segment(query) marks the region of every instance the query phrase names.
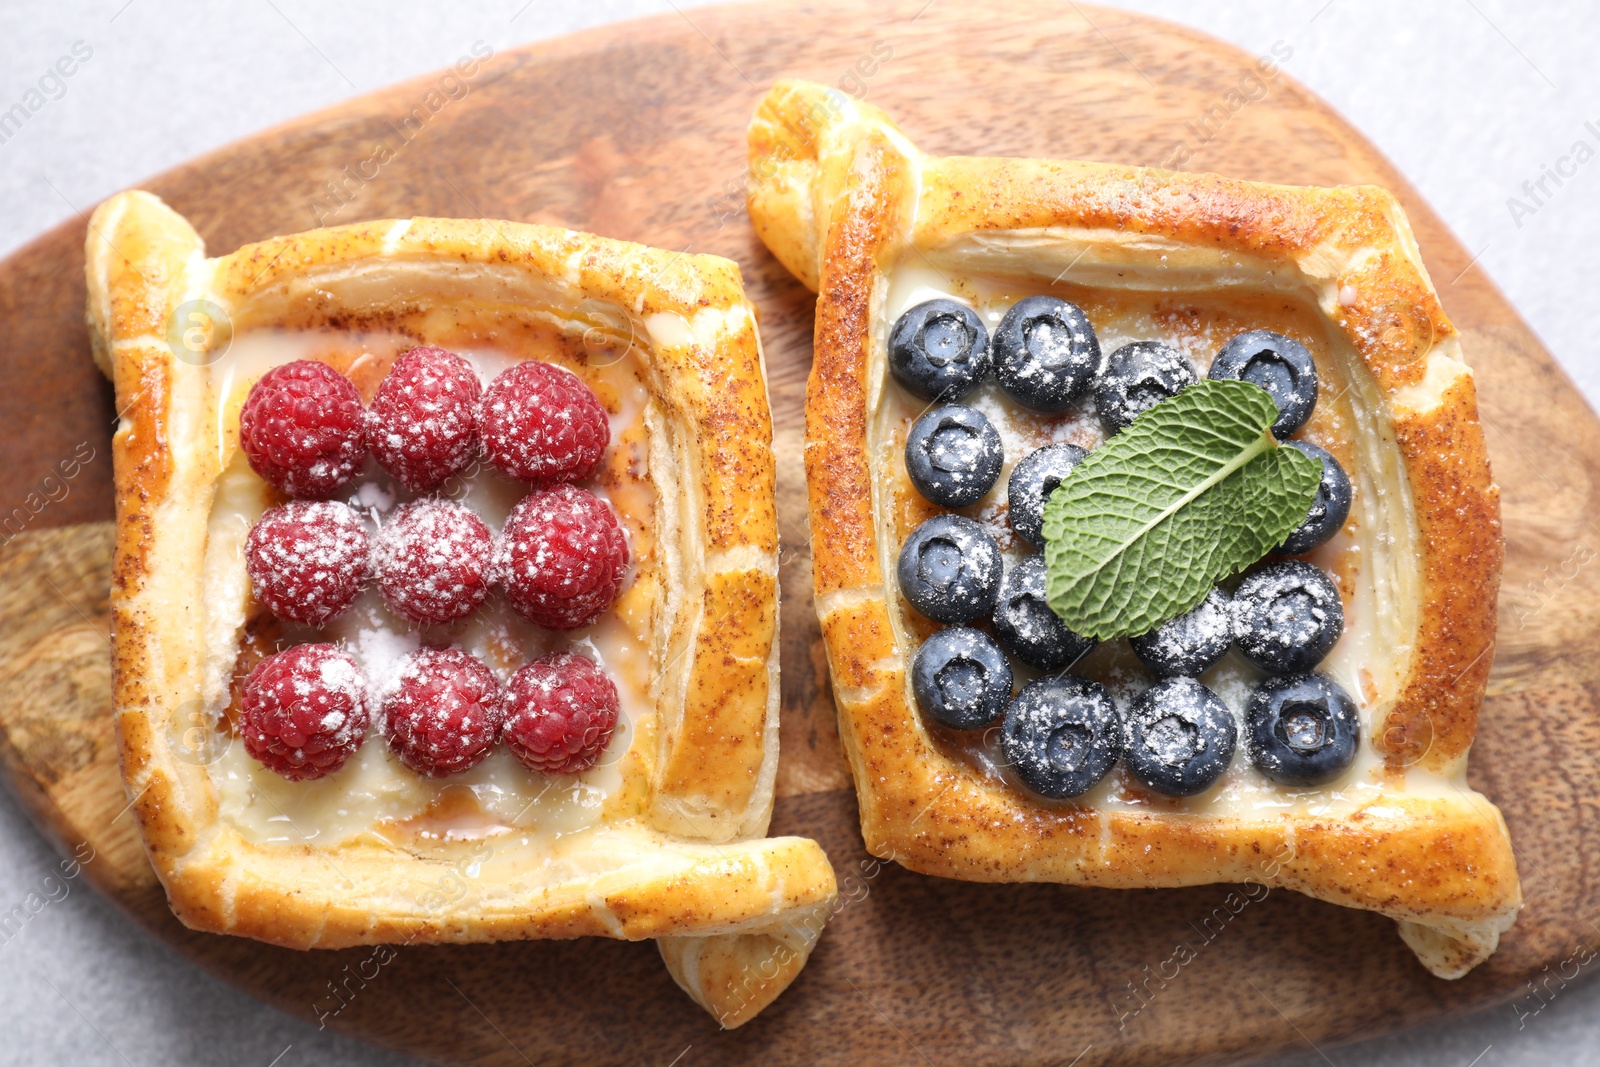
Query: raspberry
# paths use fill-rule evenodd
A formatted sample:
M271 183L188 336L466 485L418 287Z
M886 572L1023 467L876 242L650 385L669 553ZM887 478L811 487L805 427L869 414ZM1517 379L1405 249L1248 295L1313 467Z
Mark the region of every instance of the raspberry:
M325 364L301 359L272 369L253 385L240 413L240 441L252 469L269 483L292 497L326 497L357 475L366 455L363 433L364 416L360 395L349 379Z
M607 414L592 391L572 372L544 362L528 361L513 366L496 377L485 390L478 408L478 424L487 460L502 473L537 486L586 478L596 470L609 443L610 429Z
M248 534L245 547L246 564L256 598L279 618L315 626L322 625L351 606L368 579L370 544L360 517L347 504L329 501L294 501L266 512Z
M467 615L486 599L489 591L488 569L492 550L492 534L483 521L464 505L435 498L427 498L400 506L376 536L372 564L383 599L394 612L420 624L448 622Z
M244 683L240 715L240 732L249 755L290 781L316 779L339 770L361 746L370 719L364 698L366 683L353 657L331 644L302 644L266 658L254 668Z
M556 652L532 662L519 669L508 682L502 694L505 716L503 735L509 749L527 768L544 775L572 775L591 769L609 743L619 716L619 696L613 683L595 662L569 652Z
M498 684L485 663L461 649L423 647L403 658L394 681L386 689L378 709L378 722L394 754L406 767L427 777L441 778L470 769L486 757L498 741L503 717Z
M629 558L626 540L613 512L605 502L583 489L563 484L531 492L512 510L496 543L490 571L514 609L529 621L549 629L566 630L588 626L618 598Z
M437 347L417 347L398 357L379 387L366 416L365 441L374 458L407 489L417 492L431 491L449 477L464 469L476 456L478 443L474 412L482 390L476 371L462 357Z

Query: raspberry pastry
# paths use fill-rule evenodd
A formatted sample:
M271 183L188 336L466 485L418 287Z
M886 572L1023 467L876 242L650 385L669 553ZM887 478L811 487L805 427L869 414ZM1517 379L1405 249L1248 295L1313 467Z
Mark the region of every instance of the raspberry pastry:
M867 848L924 873L981 881L1046 881L1129 888L1254 881L1395 917L1403 939L1435 975L1457 978L1491 955L1522 903L1513 853L1500 812L1466 784L1466 762L1492 657L1502 540L1473 381L1398 204L1378 188L1294 188L1104 164L923 155L882 112L812 83L783 82L760 102L750 132L750 218L777 259L818 294L806 437L815 592Z
M777 539L770 419L755 320L734 264L520 223L423 219L366 223L278 238L210 259L190 224L145 192L116 195L97 211L86 254L94 358L115 383L122 421L114 442L118 537L112 597L116 709L128 797L174 912L189 926L301 948L583 936L654 940L677 983L729 1028L751 1019L800 972L836 901L835 875L818 844L805 838L767 838L777 766ZM197 715L216 731L193 745Z

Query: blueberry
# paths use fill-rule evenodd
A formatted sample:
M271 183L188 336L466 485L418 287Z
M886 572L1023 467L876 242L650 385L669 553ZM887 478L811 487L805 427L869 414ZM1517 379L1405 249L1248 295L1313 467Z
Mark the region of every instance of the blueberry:
M991 638L980 631L966 627L952 627L938 631L922 644L913 660L912 675L913 691L923 713L945 726L961 730L978 729L994 721L1004 710L1012 692L1012 670L1005 656Z
M1246 711L1246 746L1253 763L1265 776L1283 785L1318 786L1337 778L1353 761L1359 745L1360 725L1356 705L1344 689L1321 671L1266 679L1251 696Z
M1024 664L1045 671L1059 671L1069 667L1094 647L1095 641L1073 633L1048 605L1046 598L1046 570L1043 555L1035 554L1026 558L1006 572L1001 582L993 618L994 628L1002 647Z
M1342 633L1344 613L1338 588L1327 574L1310 564L1296 559L1273 563L1243 579L1233 595L1234 639L1241 653L1253 664L1272 674L1293 674L1311 669L1323 659Z
M941 514L927 520L914 530L901 549L897 569L900 588L913 607L933 621L950 624L968 623L993 611L1002 570L1000 551L991 537L977 522L959 515Z
M1161 624L1145 634L1130 639L1131 648L1148 669L1160 677L1197 676L1216 664L1225 655L1232 640L1232 623L1230 603L1227 594L1214 588L1196 607Z
M1051 413L1064 411L1083 394L1105 366L1096 334L1085 313L1075 305L1055 297L1040 295L1022 299L1007 311L996 331L993 342L994 371L999 385L1014 401L1036 411Z
M944 406L926 413L913 424L906 441L905 458L908 475L919 493L930 502L947 507L962 507L975 503L985 495L997 480L1004 458L1001 438L989 419L976 409L962 406Z
M1006 709L1002 737L1002 752L1028 789L1046 798L1061 799L1083 794L1103 778L1121 754L1123 728L1112 699L1103 685L1071 674L1041 677L1024 688Z
M1013 529L1018 536L1035 547L1042 547L1044 542L1042 528L1044 507L1049 497L1061 482L1088 453L1082 448L1071 443L1059 443L1041 448L1024 457L1014 468L1008 479L1008 516Z
M1316 495L1306 519L1276 551L1285 555L1299 555L1323 544L1342 528L1348 516L1352 500L1352 489L1349 477L1335 458L1325 449L1305 441L1289 441L1284 444L1298 450L1322 463L1322 475Z
M1252 330L1235 336L1224 345L1211 365L1208 376L1211 380L1244 380L1264 388L1275 401L1280 414L1270 429L1277 438L1283 439L1302 427L1310 417L1318 396L1318 378L1311 354L1301 343L1276 332L1265 330Z
M1231 710L1212 690L1191 677L1172 677L1158 682L1136 697L1128 712L1124 759L1129 771L1148 788L1163 794L1180 797L1193 796L1208 790L1229 767L1236 747L1237 727Z
M1125 345L1111 354L1105 373L1096 389L1095 396L1100 417L1113 433L1125 428L1139 415L1198 381L1198 373L1193 363L1174 347L1163 342L1141 341Z
M894 378L911 393L925 400L955 400L969 392L990 373L991 364L987 331L978 315L970 308L949 299L937 299L917 305L900 316L891 332L888 349L889 365Z

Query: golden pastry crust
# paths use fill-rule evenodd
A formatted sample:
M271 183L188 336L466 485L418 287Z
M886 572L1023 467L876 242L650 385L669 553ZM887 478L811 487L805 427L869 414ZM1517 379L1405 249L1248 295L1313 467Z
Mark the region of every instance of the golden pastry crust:
M462 942L541 937L657 938L675 979L727 1027L750 1019L799 973L837 894L831 866L815 841L767 837L778 753L777 536L769 407L756 325L735 265L716 257L681 255L554 228L501 222L426 219L376 221L276 238L209 260L193 227L151 195L133 191L111 198L95 214L88 241L89 320L95 359L114 381L121 421L114 440L117 523L112 603L115 706L125 784L153 863L175 912L187 925L306 949L393 941ZM207 767L178 752L176 715L203 687L208 652L202 586L211 504L226 460L218 452L207 359L177 358L173 314L196 299L220 308L236 333L258 327L392 330L429 344L480 340L533 324L570 334L634 323L646 390L650 477L656 490L653 564L634 583L647 586L645 634L654 699L625 756L627 783L599 826L543 845L531 863L487 863L441 898L434 889L461 861L450 853L360 840L335 847L258 843L219 816L218 787ZM585 311L598 305L616 317L599 323ZM759 976L733 984L730 969Z
M1492 657L1502 546L1498 501L1478 420L1473 382L1397 202L1376 187L1296 188L1106 164L922 155L881 111L807 82L781 82L761 101L750 129L750 213L758 233L784 265L818 293L814 360L807 397L806 455L816 599L868 849L924 873L982 881L1045 880L1122 888L1256 880L1393 916L1425 965L1443 977L1457 977L1488 956L1520 907L1520 887L1500 812L1465 783L1465 766ZM1355 475L1378 489L1370 523L1394 545L1372 569L1389 598L1377 624L1394 669L1367 693L1377 786L1360 805L1270 814L1142 810L1042 803L942 747L913 708L907 668L916 643L898 593L885 582L898 549L887 508L894 495L874 427L886 394L887 297L895 270L903 265L1017 280L1040 291L1070 271L1075 282L1107 289L1288 294L1312 306L1325 325L1361 419Z

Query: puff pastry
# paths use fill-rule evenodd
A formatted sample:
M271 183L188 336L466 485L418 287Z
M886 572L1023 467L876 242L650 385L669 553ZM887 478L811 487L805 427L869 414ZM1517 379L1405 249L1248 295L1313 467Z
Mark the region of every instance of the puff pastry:
M112 597L115 707L125 784L151 859L177 916L189 926L298 948L589 936L656 940L674 980L727 1027L747 1022L796 977L836 900L835 877L821 847L807 838L767 838L778 754L777 547L770 417L756 324L734 264L535 225L422 218L369 222L275 238L210 259L193 227L153 196L135 191L113 197L95 212L87 245L88 313L95 361L114 382L121 421L115 435L116 543ZM557 362L580 374L617 413L634 403L602 480L630 526L636 570L611 622L608 664L632 677L637 698L602 768L552 792L511 762L459 788L408 778L380 743L363 747L360 767L322 783L281 782L242 762L241 745L194 746L194 728L225 730L230 673L253 637L238 541L266 491L237 456L237 407L248 384L286 353L314 351L368 389L373 368L415 343ZM625 352L609 361L589 358L580 340L599 331ZM336 803L299 788L339 781ZM522 809L500 818L479 808L510 800ZM209 329L198 342L183 338L194 322Z
M1376 187L1297 188L1099 163L926 156L879 110L808 82L780 82L760 103L749 131L751 219L779 261L818 294L805 449L817 604L867 848L921 873L981 881L1038 880L1111 887L1156 887L1253 880L1391 916L1423 964L1440 977L1459 977L1491 954L1522 902L1512 849L1499 810L1466 784L1466 764L1492 656L1502 545L1497 500L1476 408L1474 384L1398 203ZM1351 773L1324 789L1283 790L1238 759L1212 794L1180 801L1130 789L1120 770L1077 802L1049 803L1021 791L997 768L992 745L930 727L914 708L907 664L929 627L902 599L892 579L899 543L927 512L908 487L900 456L906 426L922 407L886 378L886 332L904 310L935 295L952 296L996 318L1009 301L1051 292L1085 307L1107 351L1126 340L1174 339L1205 360L1230 333L1263 326L1311 344L1325 396L1307 432L1341 458L1356 484L1356 505L1336 553L1325 558L1341 585L1350 620L1326 667L1359 697L1365 739ZM1050 424L1018 416L1005 432L1037 441ZM1084 673L1116 663L1111 651Z

